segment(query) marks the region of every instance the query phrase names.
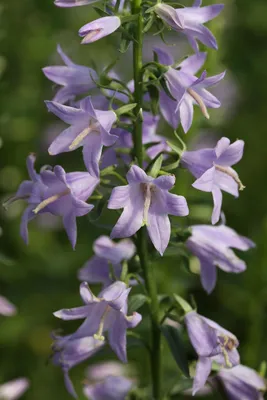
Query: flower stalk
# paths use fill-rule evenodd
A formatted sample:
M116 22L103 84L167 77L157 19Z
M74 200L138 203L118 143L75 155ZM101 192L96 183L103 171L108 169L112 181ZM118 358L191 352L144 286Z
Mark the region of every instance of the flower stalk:
M137 234L138 236L137 249L142 269L144 273L145 283L150 299L151 333L151 347L152 351L150 356L152 384L153 399L157 400L161 400L161 334L159 328L159 305L157 295L157 289L152 266L148 261L146 230L143 226ZM143 165L142 123L143 124L142 112L143 90L143 65L142 58L143 36L143 20L141 4L141 0L134 0L132 3L132 14L138 15L135 33L135 40L133 43L133 64L135 89L134 94L134 101L137 105L134 111L135 113L136 119L133 132L134 154L141 169Z

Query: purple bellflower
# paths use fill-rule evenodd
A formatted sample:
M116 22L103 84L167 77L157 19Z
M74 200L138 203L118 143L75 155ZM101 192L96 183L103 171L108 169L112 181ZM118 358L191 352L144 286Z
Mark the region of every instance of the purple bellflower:
M211 192L213 197L214 205L212 216L212 224L216 224L219 220L221 211L222 201L222 190L227 192L238 198L239 194L239 190L245 189L237 174L231 166L240 161L243 155L244 144L244 140L238 140L231 144L229 138L223 137L218 142L215 148L207 148L194 151L185 151L181 156L182 165L190 171L197 179L192 186L197 189L206 192Z
M136 312L131 316L127 316L127 300L131 288L127 288L125 283L118 281L101 291L99 297L95 297L89 288L88 284L84 281L80 286L80 293L85 305L77 308L60 310L54 313L55 316L64 320L86 319L83 323L72 336L73 339L77 339L92 336L101 342L105 340L103 333L108 332L108 340L111 347L118 357L123 362L127 362L126 347L126 332L127 328L134 328L140 323L142 316Z
M54 3L56 6L60 7L64 7L64 8L80 6L91 4L96 2L99 0L55 0Z
M34 218L37 214L47 212L63 217L63 223L72 246L75 247L77 235L76 217L85 215L92 210L93 206L85 202L90 196L99 183L99 179L92 177L88 172L78 172L66 173L63 168L59 166L55 166L53 170L43 169L38 175L34 169L35 155L30 155L27 160L27 164L29 175L32 180L22 182L13 200L23 199L27 201L28 205L22 217L21 226L21 235L24 241L28 244L28 222Z
M111 269L110 264L112 265L112 269L115 277L119 280L122 269L122 261L131 259L136 251L135 246L131 240L125 239L117 243L113 242L108 236L100 236L94 243L93 247L95 254L85 265L84 267L79 270L78 276L81 281L86 281L90 283L102 283L104 288L113 282L111 275Z
M28 388L29 387L29 383L28 379L24 378L18 378L1 385L0 386L0 397L1 399L10 400L16 400L20 398L25 392Z
M17 311L15 306L6 299L5 297L1 296L0 297L0 315L7 316L11 316L15 315Z
M84 337L76 339L73 339L71 335L61 337L53 335L54 342L52 347L53 355L52 359L54 364L59 366L63 369L65 385L68 391L73 397L78 398L73 385L70 379L69 374L70 369L92 356L104 346L104 341L100 341L92 337Z
M133 165L127 174L128 186L120 186L113 189L108 205L108 209L116 209L125 208L111 233L111 238L120 238L129 237L135 234L143 225L147 226L148 232L152 243L162 256L169 243L171 230L168 214L179 216L186 216L189 212L186 200L183 196L179 196L168 192L174 185L175 181L174 175L169 175L161 176L155 179L148 175L140 168Z
M231 369L223 369L218 373L217 378L223 385L225 389L227 396L228 400L264 400L263 394L266 390L266 386L265 381L256 371L250 368L243 365L238 365Z
M194 311L190 311L185 316L185 322L190 340L199 358L197 363L193 386L193 396L205 385L211 370L213 361L222 366L227 368L231 368L239 364L240 360L237 348L239 343L236 337L230 332L226 330L216 323L198 314Z
M94 364L88 367L86 371L86 377L88 381L101 381L105 379L109 376L120 376L124 375L127 371L128 367L124 364L121 363L117 361L106 361L95 364Z
M216 4L204 7L200 7L202 3L202 0L195 0L193 7L187 7L175 9L167 4L159 3L154 7L154 10L159 17L176 31L185 34L190 44L196 53L199 49L197 41L199 41L208 47L215 49L218 49L217 43L215 38L209 29L206 28L203 24L215 18L222 10L224 6L223 4Z
M226 272L238 273L243 272L246 268L245 262L236 256L231 247L244 251L256 246L253 242L247 238L239 235L232 229L223 225L218 226L200 225L191 226L192 232L192 236L190 236L186 242L187 248L200 260L201 276L202 287L210 294L216 285L217 273L217 267Z
M121 23L121 21L119 17L115 16L107 16L98 19L87 24L82 27L79 31L79 36L83 37L82 44L86 44L94 42L104 37L109 35L115 31L120 27Z
M225 72L207 78L205 70L199 79L194 75L204 64L206 57L206 53L198 53L187 58L178 65L178 70L172 67L174 61L171 55L162 49L154 48L160 63L169 67L168 71L165 74L166 81L171 94L176 100L171 99L164 91L160 92L160 106L161 112L165 120L175 129L176 129L180 122L186 134L192 125L193 119L194 105L197 104L205 117L209 119L207 108L218 108L221 104L219 100L206 89L219 83L225 77Z
M91 400L125 400L127 395L133 386L133 382L129 379L125 377L121 376L108 376L104 381L94 384L90 384L86 385L84 389L84 393L87 398Z
M53 101L58 102L63 104L71 100L74 100L77 95L83 94L88 92L88 91L96 86L93 80L97 80L98 78L97 74L93 69L80 65L73 63L71 59L64 53L59 45L58 45L57 49L58 53L62 59L66 66L50 66L43 68L43 72L47 78L58 85L64 86L58 90L53 100Z
M116 114L112 111L105 111L97 110L93 107L90 96L80 101L80 108L75 108L48 101L46 102L48 110L52 112L65 122L71 126L62 132L52 143L49 148L49 155L55 155L64 152L72 151L82 146L83 148L83 159L89 173L93 176L99 178L99 163L101 156L103 146L110 146L114 144L118 137L109 133L112 126L116 119Z

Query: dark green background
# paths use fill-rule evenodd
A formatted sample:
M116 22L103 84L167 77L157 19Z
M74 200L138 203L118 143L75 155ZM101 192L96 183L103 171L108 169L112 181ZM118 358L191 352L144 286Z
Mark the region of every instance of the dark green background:
M209 51L207 69L209 73L219 73L225 67L233 80L219 91L225 101L221 111L211 111L211 121L207 124L198 113L194 127L185 138L189 143L198 128L208 129L211 136L224 135L234 140L238 138L246 141L244 158L236 168L246 188L237 201L228 195L224 195L224 208L228 224L242 234L251 237L257 244L257 248L242 256L247 260L248 269L244 274L235 276L219 272L219 281L212 295L206 296L200 286L198 277L188 274L179 264L178 259L173 258L155 263L161 292L194 293L201 313L217 321L237 335L241 342L240 349L243 363L256 369L267 356L266 331L267 271L267 217L266 212L267 194L266 177L267 159L266 154L267 82L267 25L266 21L267 7L266 0L227 0L224 13L210 25L219 40L220 48L219 52ZM59 62L55 52L56 44L60 43L74 60L92 66L92 60L100 69L116 56L117 38L107 38L92 45L80 46L77 31L84 24L95 17L90 6L77 9L57 9L51 0L10 0L2 4L0 36L1 41L0 50L0 128L3 144L1 152L0 188L3 200L14 192L21 181L27 177L25 159L29 152L35 151L38 156L37 165L61 163L68 171L84 168L79 153L68 153L53 160L45 153L50 142L48 136L55 129L50 125L57 120L45 110L44 100L52 98L51 84L42 74L41 67ZM26 248L19 235L20 215L25 205L18 202L6 212L1 208L1 224L3 231L1 239L0 292L18 306L19 314L11 318L1 317L0 340L0 383L19 376L27 376L31 381L31 386L24 398L28 400L67 399L68 395L65 390L60 370L49 363L50 347L50 333L54 328L75 329L69 324L62 324L51 315L55 310L80 304L76 273L92 252L92 242L101 232L84 218L80 219L78 225L79 231L77 249L73 252L64 232L59 228L49 229L50 219L45 217L41 222L30 223L30 245ZM190 186L192 179L186 171L178 174L177 191L195 202L203 198L206 204L197 210L192 206L192 216L186 223L195 222L194 216L198 216L198 221L208 223L206 202L211 205L209 194L196 194ZM147 366L144 355L134 348L129 351L130 359L134 360L137 372L142 374L142 382L146 382ZM175 382L179 372L172 363L165 347L164 358L168 373L168 382ZM122 73L130 78L130 60L126 56L121 64ZM77 383L83 380L84 364L73 373ZM229 90L236 92L235 101L228 95ZM146 322L139 328L145 332Z

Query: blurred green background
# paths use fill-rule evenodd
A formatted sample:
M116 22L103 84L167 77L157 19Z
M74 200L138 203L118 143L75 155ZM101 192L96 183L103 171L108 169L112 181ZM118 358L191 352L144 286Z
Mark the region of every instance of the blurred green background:
M235 276L220 272L217 286L212 295L207 296L200 287L199 278L186 272L175 258L155 262L160 292L193 293L201 313L215 320L237 335L241 342L240 349L243 363L257 369L262 361L267 359L266 333L267 325L267 211L267 188L265 184L267 167L266 147L267 31L267 0L227 0L223 14L210 25L219 40L220 48L219 52L209 51L207 69L209 73L219 73L224 67L229 71L226 83L216 90L223 103L222 110L212 110L210 123L206 123L199 114L193 130L185 138L189 144L198 128L214 137L225 135L233 140L238 138L246 141L245 157L236 168L246 188L237 201L228 195L224 195L224 209L228 224L242 234L251 237L257 244L257 248L241 256L247 261L248 269L244 274ZM80 46L77 31L84 24L96 16L90 6L70 9L60 9L55 7L52 0L10 0L1 4L0 53L0 127L2 142L1 154L0 187L3 200L16 191L20 182L27 177L25 159L29 152L37 152L37 165L61 163L68 171L84 169L81 158L77 153L64 154L54 160L48 157L47 148L52 138L60 129L54 116L47 113L43 100L53 97L52 85L42 74L41 67L60 63L56 53L56 46L58 42L75 62L102 67L116 57L117 38L108 38L88 46ZM0 383L21 376L29 377L32 385L23 398L27 400L68 399L61 372L49 362L51 338L49 333L57 328L71 329L70 324L62 324L51 314L55 310L80 304L76 275L78 270L92 253L92 242L102 232L90 224L87 218L80 218L78 222L78 244L74 253L59 222L46 216L30 224L30 245L26 248L19 235L20 216L24 206L23 202L17 202L6 212L1 208L1 226L0 293L18 306L18 315L10 318L0 317ZM206 202L211 205L210 197L205 194L197 195L190 186L192 179L187 172L181 171L178 176L177 191L195 202L204 197L205 204L197 209L192 205L192 216L188 223L197 221L208 223ZM145 383L148 365L143 354L132 348L128 353ZM172 364L165 348L164 358L168 373L168 382L174 382L179 373L178 369L170 370ZM130 78L130 60L125 55L119 67L122 74ZM85 364L74 370L72 375L77 383L83 381ZM212 3L204 0L204 5Z

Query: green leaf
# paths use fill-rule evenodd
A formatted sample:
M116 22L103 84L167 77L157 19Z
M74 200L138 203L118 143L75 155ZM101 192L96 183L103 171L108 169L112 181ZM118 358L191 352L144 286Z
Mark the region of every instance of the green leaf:
M171 147L172 150L180 156L182 155L183 151L184 150L180 149L181 148L177 146L172 140L168 140L167 143L169 147Z
M93 7L93 9L101 16L99 17L104 17L109 16L109 14L103 10L97 7Z
M148 174L153 177L155 178L157 177L162 165L163 159L163 155L160 153L153 162L152 166L149 169Z
M123 54L126 53L131 43L131 40L128 38L122 36L120 43L119 52Z
M175 294L173 294L175 301L180 305L185 312L185 313L189 313L189 312L193 311L193 310L189 303L181 297Z
M132 104L128 104L121 107L116 110L115 111L115 112L118 117L122 115L122 114L126 114L132 110L136 107L137 103L130 103Z
M183 342L180 336L179 330L176 328L172 326L165 324L160 327L161 331L165 338L168 343L169 347L176 362L178 366L181 370L185 376L190 377L189 372L188 362L187 360Z
M177 169L180 163L180 159L179 157L176 161L163 167L162 166L162 170L167 172L169 171L173 171L171 170Z
M150 101L151 108L151 112L152 110L153 115L157 115L158 114L159 106L159 92L158 88L154 85L148 85L147 88L150 98L151 102Z
M131 296L129 299L128 308L129 306L129 314L131 314L135 311L136 311L140 308L147 302L148 302L148 297L143 294L138 294Z

